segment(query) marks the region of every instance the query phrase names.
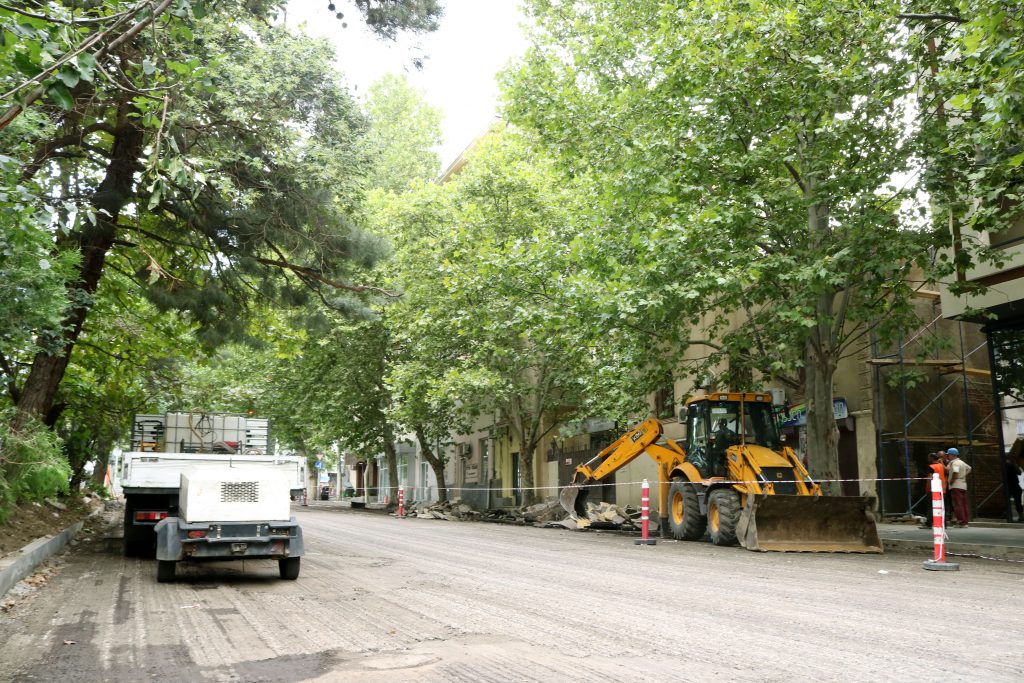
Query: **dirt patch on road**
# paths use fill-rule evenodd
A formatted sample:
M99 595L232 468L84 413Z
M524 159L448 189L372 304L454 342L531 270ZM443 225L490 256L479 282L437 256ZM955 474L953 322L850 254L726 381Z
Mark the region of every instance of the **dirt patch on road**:
M4 523L0 524L0 557L16 552L35 539L56 534L89 515L94 508L82 499L71 499L63 498L56 502L67 509L60 509L45 503L24 503L16 507L13 514Z

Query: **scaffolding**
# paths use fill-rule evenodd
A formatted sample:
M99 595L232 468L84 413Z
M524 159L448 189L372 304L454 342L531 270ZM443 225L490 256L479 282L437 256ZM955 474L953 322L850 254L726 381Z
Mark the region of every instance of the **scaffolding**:
M873 334L869 362L872 372L874 420L876 427L880 507L884 516L930 515L930 502L922 477L926 476L927 452L955 446L974 471L980 474L988 470L989 457L999 453L999 423L994 402L987 341L976 325L943 318L935 295L932 307L933 318L909 336L900 338L893 350L883 349ZM974 476L969 482L975 488L971 497L972 515L985 508L991 498L1003 489L1001 483L992 488L989 477Z

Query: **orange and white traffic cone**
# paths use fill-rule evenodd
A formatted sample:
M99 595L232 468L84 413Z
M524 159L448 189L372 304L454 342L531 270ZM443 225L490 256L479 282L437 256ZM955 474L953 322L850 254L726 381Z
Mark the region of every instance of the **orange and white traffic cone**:
M934 555L933 559L926 560L923 564L923 569L935 571L959 571L959 564L946 562L946 555L945 510L943 497L942 484L938 473L932 475L931 488L932 495L933 537Z
M656 539L649 538L649 499L650 489L648 481L645 478L642 483L641 508L641 530L642 538L633 540L635 545L656 545Z

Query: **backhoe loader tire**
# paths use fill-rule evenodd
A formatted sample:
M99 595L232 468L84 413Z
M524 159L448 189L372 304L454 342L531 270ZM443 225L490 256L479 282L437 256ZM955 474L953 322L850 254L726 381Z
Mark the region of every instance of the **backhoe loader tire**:
M671 482L668 496L669 502L669 524L673 537L677 540L701 540L705 531L706 521L700 513L699 501L696 489L691 483L676 479Z
M723 546L733 546L738 543L737 528L741 513L741 505L738 493L732 489L721 488L711 491L708 500L708 533L712 542L716 545Z

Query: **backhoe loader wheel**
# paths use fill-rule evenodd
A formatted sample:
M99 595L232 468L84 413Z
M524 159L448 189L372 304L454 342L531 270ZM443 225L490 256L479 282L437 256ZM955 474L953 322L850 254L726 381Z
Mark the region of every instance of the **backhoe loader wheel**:
M673 537L677 540L700 540L705 532L705 518L701 515L697 492L693 484L677 479L672 481L669 491L669 524Z
M737 544L737 527L741 513L741 503L737 492L732 489L716 489L711 492L708 499L708 532L711 540L715 545L726 546L733 546Z

